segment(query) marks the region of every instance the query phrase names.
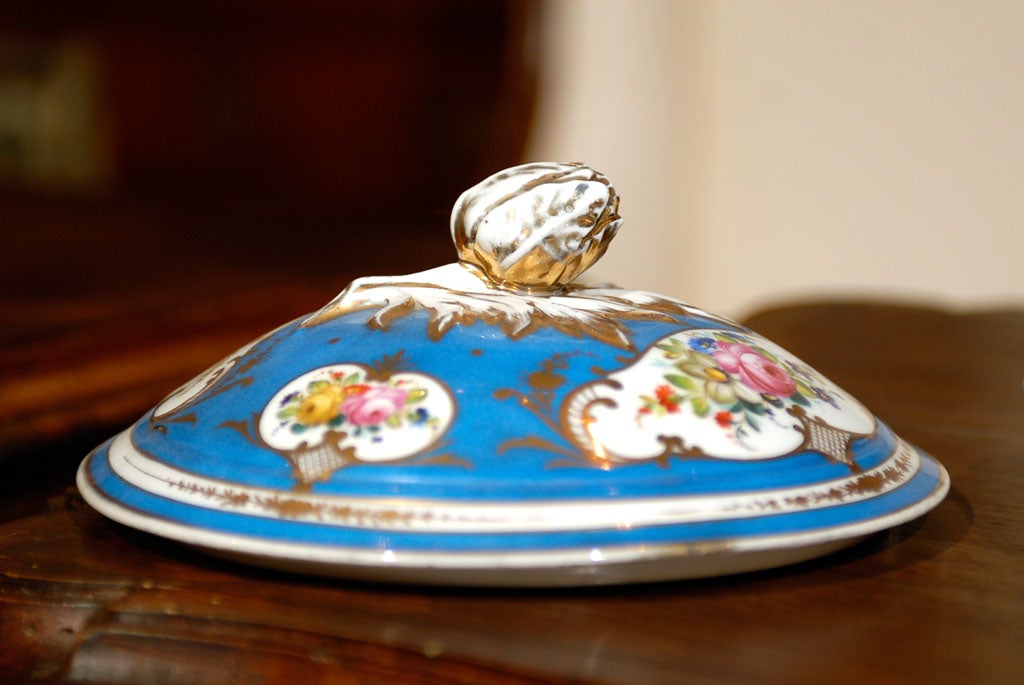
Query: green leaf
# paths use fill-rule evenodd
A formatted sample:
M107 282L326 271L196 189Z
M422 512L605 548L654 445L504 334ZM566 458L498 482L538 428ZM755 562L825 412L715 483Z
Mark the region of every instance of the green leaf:
M672 338L666 343L659 343L654 346L666 353L669 358L675 358L681 356L685 353L686 349L677 339Z
M711 409L710 404L706 398L698 396L691 399L691 404L696 415L702 417L707 416L710 412Z
M408 392L406 399L406 404L416 403L421 401L427 397L427 390L422 388L414 388Z
M764 414L765 410L764 405L757 403L752 403L741 399L740 402L745 410L748 412L760 415Z
M696 389L696 385L689 377L677 374L665 374L665 379L673 385L684 390L692 392Z
M804 382L799 378L793 376L793 380L794 380L798 391L806 396L813 396L814 394L813 390Z
M796 403L806 407L810 407L810 402L804 395L799 392L795 392L789 397Z
M359 372L355 372L345 377L342 381L342 385L345 386L351 385L356 383L360 381L360 376Z

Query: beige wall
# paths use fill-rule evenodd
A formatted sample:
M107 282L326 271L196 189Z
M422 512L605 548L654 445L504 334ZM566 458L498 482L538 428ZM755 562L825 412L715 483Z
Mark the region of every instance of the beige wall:
M978 307L1024 304L1024 59L1024 3L1010 0L745 0L553 0L548 3L541 106L529 154L532 159L583 160L608 174L620 190L626 226L593 278L670 294L737 317L774 302L836 296L899 299Z

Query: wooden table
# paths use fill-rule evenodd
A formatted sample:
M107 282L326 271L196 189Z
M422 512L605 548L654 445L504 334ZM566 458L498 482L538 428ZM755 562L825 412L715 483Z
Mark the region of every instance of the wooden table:
M842 553L788 568L709 580L577 590L465 590L388 586L299 577L232 565L108 522L85 506L71 488L73 470L96 431L10 459L0 467L17 475L21 497L35 497L35 505L8 510L0 535L0 680L89 683L357 683L596 682L621 683L1021 683L1024 675L1024 310L970 314L867 304L818 304L783 308L755 315L748 323L803 358L859 398L901 435L937 457L949 470L953 486L947 499L926 517L870 539Z

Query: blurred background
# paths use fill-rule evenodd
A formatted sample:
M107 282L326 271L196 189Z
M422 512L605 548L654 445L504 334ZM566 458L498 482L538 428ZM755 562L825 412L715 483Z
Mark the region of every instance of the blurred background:
M447 221L455 198L467 185L522 158L536 100L539 6L529 1L280 0L10 0L0 4L0 391L0 457L37 450L40 457L67 456L69 468L96 442L137 417L179 385L254 337L320 307L357 276L407 273L454 261ZM28 458L23 479L6 474L0 499L38 479Z
M179 383L265 329L318 307L356 276L407 273L453 260L447 217L458 192L496 170L526 160L584 161L611 176L621 194L626 226L590 279L661 292L737 318L778 303L833 298L902 301L963 308L1019 307L1024 300L1024 132L1023 4L1012 0L787 0L736 2L708 0L199 0L9 0L0 5L0 336L0 448L83 426L105 426L133 418Z
M12 288L29 279L51 291L69 285L62 271L38 283L36 260L40 253L63 252L71 284L91 288L134 288L162 278L178 279L180 267L206 279L212 270L237 271L236 277L247 282L256 270L304 270L316 275L334 271L408 267L409 262L450 261L447 215L458 192L482 174L519 160L533 109L535 75L526 73L526 41L538 19L531 3L505 2L362 0L181 0L140 3L127 0L43 0L0 4L0 185L6 200L0 215L19 255L5 277Z
M1024 302L1024 40L1024 4L1010 0L885 0L657 1L577 0L547 4L537 115L529 146L529 156L586 159L610 175L622 192L626 227L599 270L601 276L680 297L710 309L741 317L771 303L832 297L912 301L943 306L984 308Z
M727 2L708 0L549 0L545 2L185 0L158 2L39 0L5 3L0 13L0 217L9 240L5 285L13 287L39 270L31 255L56 248L36 212L83 212L71 252L96 261L69 281L93 277L111 250L132 254L116 287L134 285L142 261L186 259L208 243L217 258L193 266L214 269L220 261L309 263L311 245L319 255L372 270L407 264L407 259L386 257L370 240L354 254L348 241L383 226L422 263L448 259L446 213L459 190L503 166L527 159L583 160L610 175L620 189L628 228L593 277L670 294L737 316L777 300L826 296L904 298L971 307L1024 297L1022 204L1024 171L1024 47L1015 32L1024 22L1024 5L1010 0L911 0Z

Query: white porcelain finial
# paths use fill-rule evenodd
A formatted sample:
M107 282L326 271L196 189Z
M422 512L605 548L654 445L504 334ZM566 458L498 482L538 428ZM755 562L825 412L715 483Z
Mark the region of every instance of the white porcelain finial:
M607 177L582 164L532 163L510 168L491 176L463 193L454 205L450 229L461 261L479 271L491 284L504 289L532 292L557 291L567 285L601 257L622 223L618 210L618 196Z

